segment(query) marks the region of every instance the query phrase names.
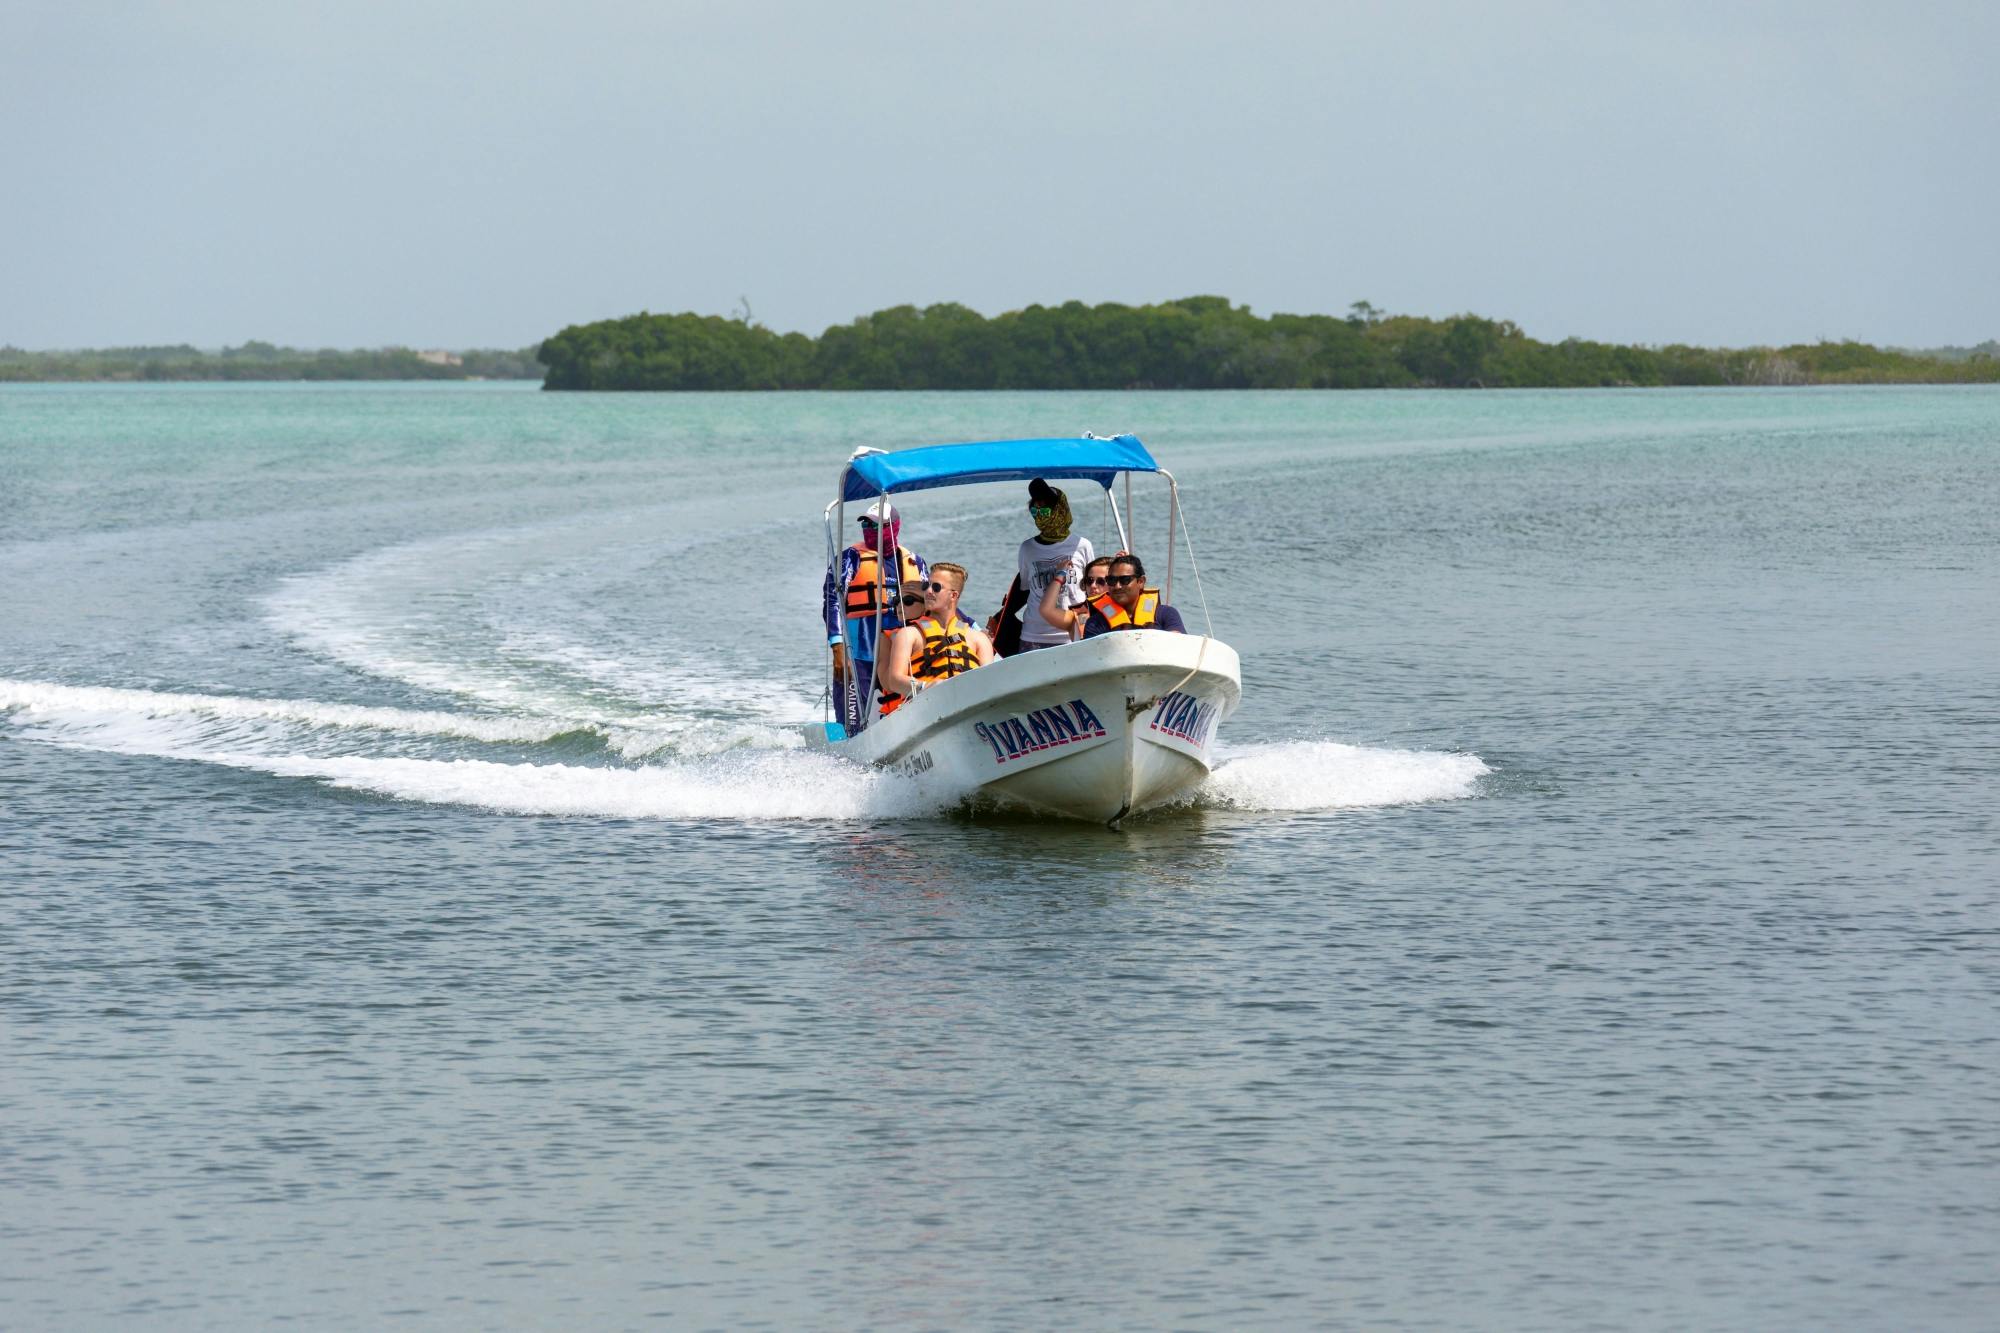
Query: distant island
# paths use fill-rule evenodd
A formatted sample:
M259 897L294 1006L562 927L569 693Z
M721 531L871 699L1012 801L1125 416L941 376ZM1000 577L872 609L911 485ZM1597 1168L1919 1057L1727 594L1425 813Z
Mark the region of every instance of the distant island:
M129 347L89 350L33 352L0 345L0 382L122 382L542 379L544 374L533 347L517 350L421 351L400 347L365 350L299 350L251 340L240 346L209 352L187 345Z
M1394 315L1357 301L1346 316L1278 314L1263 318L1219 296L1196 296L1154 305L1034 305L989 319L959 304L894 307L826 330L822 335L779 334L751 321L693 314L642 314L567 327L538 349L550 390L1087 390L1160 389L1503 388L2000 382L2000 343L1912 352L1847 341L1745 349L1628 346L1573 339L1551 344L1532 339L1510 321L1465 315L1444 319Z
M1511 322L1467 314L1443 319L1386 313L1363 300L1344 316L1275 314L1264 318L1219 296L1195 296L1153 305L1033 305L989 319L964 305L897 306L828 329L818 337L775 332L747 318L649 313L570 326L536 347L513 350L301 350L255 341L214 351L184 345L32 352L0 345L0 382L539 380L550 390L667 391L776 390L1028 390L1478 388L2000 383L2000 341L1913 351L1846 341L1737 349L1536 341Z

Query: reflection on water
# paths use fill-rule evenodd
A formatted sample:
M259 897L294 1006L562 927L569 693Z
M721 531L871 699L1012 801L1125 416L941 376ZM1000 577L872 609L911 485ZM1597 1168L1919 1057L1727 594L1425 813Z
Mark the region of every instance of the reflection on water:
M891 821L864 833L845 829L823 840L825 864L833 879L868 902L918 906L940 896L1002 911L1026 893L1069 908L1102 907L1121 899L1160 890L1199 891L1228 881L1233 849L1244 830L1258 827L1232 815L1191 807L1134 816L1116 830L1094 824L988 809L956 812L941 821Z

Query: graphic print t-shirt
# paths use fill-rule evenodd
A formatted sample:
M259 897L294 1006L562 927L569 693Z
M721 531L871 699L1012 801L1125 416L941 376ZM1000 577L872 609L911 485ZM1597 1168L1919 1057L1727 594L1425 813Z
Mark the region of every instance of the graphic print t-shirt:
M1028 597L1022 610L1023 644L1050 644L1067 642L1071 636L1067 630L1050 624L1040 613L1041 598L1055 575L1066 570L1068 577L1062 604L1067 607L1074 607L1086 601L1081 586L1083 568L1095 555L1088 539L1073 532L1071 536L1057 543L1045 545L1035 538L1026 539L1019 548L1018 575Z

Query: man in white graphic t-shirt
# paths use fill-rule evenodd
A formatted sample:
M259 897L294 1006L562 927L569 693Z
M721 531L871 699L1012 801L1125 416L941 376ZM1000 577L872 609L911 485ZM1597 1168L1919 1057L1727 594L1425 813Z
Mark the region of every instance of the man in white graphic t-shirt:
M1030 483L1029 510L1038 535L1022 542L1018 554L1018 584L1026 596L1022 610L1021 650L1026 651L1071 642L1072 630L1049 622L1040 614L1043 595L1058 572L1068 575L1059 603L1067 608L1081 605L1085 599L1082 590L1083 567L1094 557L1092 545L1084 536L1071 534L1072 518L1066 494L1038 477Z

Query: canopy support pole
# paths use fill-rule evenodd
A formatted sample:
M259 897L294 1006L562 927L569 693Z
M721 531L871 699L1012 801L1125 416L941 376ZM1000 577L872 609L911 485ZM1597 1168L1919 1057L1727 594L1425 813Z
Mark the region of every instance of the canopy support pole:
M840 643L845 643L845 598L838 586L839 566L839 551L836 535L841 529L841 522L844 518L844 502L839 497L827 506L823 516L826 526L826 537L828 557L828 578L834 586L835 629ZM836 695L840 688L840 682L834 667L834 656L829 646L826 665L829 681L827 696L829 721L840 720Z
M1214 637L1213 624L1200 574L1198 560L1192 544L1192 536L1183 524L1180 531L1188 546L1189 561L1201 606L1208 637ZM1162 469L1161 473L1167 477L1173 496L1173 505L1178 519L1178 498L1177 483L1171 474ZM1171 582L1171 546L1170 548L1169 582Z
M891 507L886 490L879 494L877 504L877 586L880 603L874 621L877 641L870 646L870 674L866 689L859 704L862 716L875 705L878 674L882 665L877 659L882 637L881 631L887 622L892 572L898 599L902 592L899 540L884 546L893 526L889 518ZM900 605L898 601L898 616L900 622Z

